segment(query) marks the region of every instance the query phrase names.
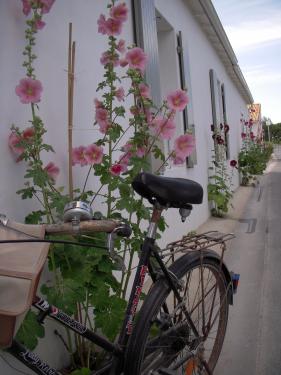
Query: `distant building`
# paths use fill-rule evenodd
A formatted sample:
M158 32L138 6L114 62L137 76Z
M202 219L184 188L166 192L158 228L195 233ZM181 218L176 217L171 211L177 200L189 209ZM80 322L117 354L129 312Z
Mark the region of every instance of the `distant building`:
M259 141L263 139L263 130L262 126L261 109L261 104L255 103L248 106L249 112L249 117L253 124L252 129L253 132L257 140Z

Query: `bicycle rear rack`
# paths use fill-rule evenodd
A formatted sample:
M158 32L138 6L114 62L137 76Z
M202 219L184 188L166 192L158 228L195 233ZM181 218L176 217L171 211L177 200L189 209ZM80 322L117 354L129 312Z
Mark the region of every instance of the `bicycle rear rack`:
M168 244L167 247L159 251L160 257L165 258L174 255L178 253L183 253L191 251L200 251L212 247L218 247L223 253L226 248L225 242L235 238L235 235L232 233L227 233L227 234L216 231L210 231L200 234L194 234L184 236L181 240L175 241Z

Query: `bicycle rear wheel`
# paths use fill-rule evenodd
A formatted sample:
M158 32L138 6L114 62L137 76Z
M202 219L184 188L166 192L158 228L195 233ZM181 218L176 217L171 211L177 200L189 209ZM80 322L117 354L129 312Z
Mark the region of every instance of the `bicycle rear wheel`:
M228 316L228 288L225 276L218 261L204 255L201 262L199 256L190 263L190 258L186 255L176 261L170 268L181 282L180 294L183 299L183 304L179 305L172 291L163 279L158 281L151 289L138 315L134 329L129 341L127 349L124 370L125 375L138 375L161 374L160 369L170 369L174 374L195 375L207 375L212 373L220 354L224 339ZM183 309L187 310L199 334L197 340L188 323Z

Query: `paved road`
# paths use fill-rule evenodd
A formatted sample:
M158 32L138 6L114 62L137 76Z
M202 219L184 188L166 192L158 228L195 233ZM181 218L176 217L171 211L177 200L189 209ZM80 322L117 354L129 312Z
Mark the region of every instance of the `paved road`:
M270 166L268 173L262 177L260 185L253 189L253 193L245 208L242 218L236 228L235 233L237 237L232 243L227 256L227 262L231 269L241 274L240 283L234 306L230 308L230 316L228 329L221 357L214 375L281 375L281 369L281 149L275 152L276 159Z

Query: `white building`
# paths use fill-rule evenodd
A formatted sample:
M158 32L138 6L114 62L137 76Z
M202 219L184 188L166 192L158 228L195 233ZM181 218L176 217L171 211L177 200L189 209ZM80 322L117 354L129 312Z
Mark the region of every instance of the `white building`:
M237 159L241 141L240 137L241 129L240 122L241 112L246 119L248 113L247 105L254 103L252 97L239 66L235 55L215 10L210 0L125 0L131 12L122 36L128 44L136 43L143 47L149 58L146 74L147 81L151 86L153 98L158 103L170 90L186 86L190 100L186 115L177 117L177 135L182 134L187 129L192 129L196 138L196 150L189 160L188 165L166 167L165 176L183 177L197 181L203 186L205 194L203 204L195 208L188 222L183 224L173 208L166 215L169 227L163 240L173 240L202 224L210 216L207 196L208 172L213 146L210 124L229 123L228 155L229 159ZM97 96L95 90L104 70L98 60L106 47L106 39L97 33L97 20L100 14L106 12L107 1L94 0L57 0L45 18L46 26L38 35L36 49L38 57L36 61L36 72L44 87L43 95L40 105L40 113L48 130L46 141L54 146L56 155L46 154L46 161L54 160L61 170L58 186L67 185L67 67L68 25L71 21L73 25L73 39L77 42L76 53L74 116L74 146L94 141L97 136L92 127L94 115L93 99ZM22 3L17 0L0 0L0 42L1 46L0 67L0 84L1 100L0 123L0 169L1 173L0 202L1 212L18 221L22 221L25 215L38 206L29 200L22 201L15 191L23 187L24 163L15 163L10 154L7 141L12 123L23 128L27 126L30 118L30 107L20 103L15 93L15 87L25 74L22 53L24 46L25 17L22 12ZM75 169L75 185L78 186L81 179L87 173L82 169ZM239 181L237 173L233 180L234 188L238 186ZM52 353L52 358L54 365L58 361L59 355ZM163 149L168 152L169 144L163 144ZM5 375L17 373L7 369Z

